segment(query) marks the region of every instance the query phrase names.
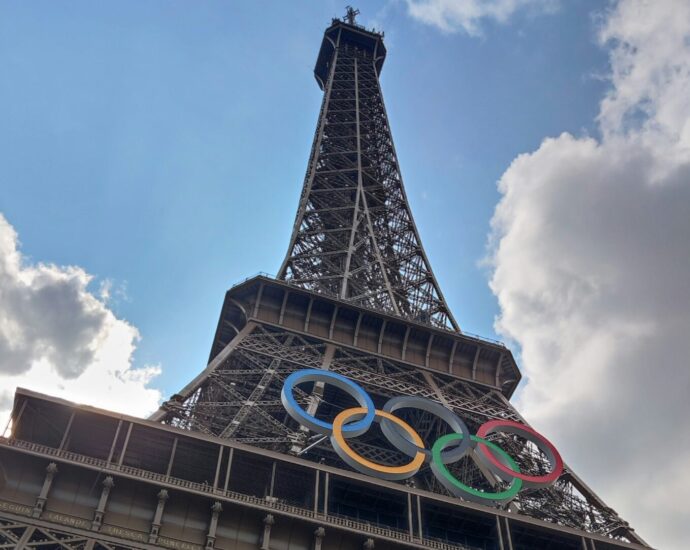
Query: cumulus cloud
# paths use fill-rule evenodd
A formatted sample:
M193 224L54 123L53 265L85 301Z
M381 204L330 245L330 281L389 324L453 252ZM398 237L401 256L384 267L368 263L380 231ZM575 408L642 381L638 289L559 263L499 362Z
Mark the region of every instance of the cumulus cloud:
M32 264L26 261L19 249L17 232L0 213L0 417L6 417L11 407L14 389L19 386L81 402L135 414L143 415L155 409L162 396L158 390L149 387L150 382L160 371L158 366L132 367L132 356L139 338L137 329L125 321L117 318L107 305L111 284L107 281L100 289L98 297L87 288L93 277L77 266L62 267L50 264Z
M598 120L600 139L565 134L544 140L537 151L517 157L499 181L501 199L494 214L490 241L493 267L491 285L501 307L497 330L520 345L523 368L529 379L518 398L518 406L537 427L552 436L571 465L600 495L659 549L687 549L687 512L674 497L690 491L690 397L690 4L686 0L650 2L621 0L601 16L600 41L610 51L611 89L602 100Z
M435 26L445 32L454 32L461 29L471 35L481 35L481 22L488 20L493 20L500 23L504 23L519 10L526 9L537 11L552 11L556 4L556 0L406 0L410 16L427 24Z

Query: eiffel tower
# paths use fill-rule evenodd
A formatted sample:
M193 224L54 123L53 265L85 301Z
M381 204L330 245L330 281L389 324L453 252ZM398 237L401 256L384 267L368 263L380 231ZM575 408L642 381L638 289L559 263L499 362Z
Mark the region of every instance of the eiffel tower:
M277 278L260 275L237 284L226 292L207 367L147 420L118 414L19 389L16 393L10 429L0 440L0 548L107 550L166 548L187 550L238 549L434 548L443 550L642 549L650 547L567 466L554 470L554 455L519 430L496 430L484 437L515 461L508 480L479 457L480 442L447 464L433 466L408 435L395 446L383 420L344 442L317 430L325 425L334 435L339 419L356 405L349 387L365 393L378 414L396 399L407 399L395 414L429 448L449 434L449 426L462 425L475 434L489 423L528 427L509 401L521 378L512 352L501 343L461 332L448 307L423 248L406 197L379 82L386 55L382 34L359 25L350 7L344 20L334 19L325 32L315 67L316 81L324 93L305 180L288 249ZM526 486L507 499L485 499L516 487L517 471L527 480L555 476L551 483ZM404 446L412 445L418 466L403 476L366 475L358 465L369 464L377 473L404 470L411 457ZM438 473L440 469L468 489L459 495ZM286 390L292 378L306 372L310 377ZM342 444L359 459L344 462ZM295 420L296 408L313 422ZM341 434L355 424L341 424Z

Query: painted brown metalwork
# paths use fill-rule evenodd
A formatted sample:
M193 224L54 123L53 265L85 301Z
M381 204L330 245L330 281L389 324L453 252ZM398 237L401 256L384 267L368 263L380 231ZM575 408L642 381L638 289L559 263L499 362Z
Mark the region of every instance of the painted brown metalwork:
M379 83L386 52L382 35L356 24L357 11L350 8L344 21L334 20L325 33L314 73L325 95L288 251L277 279L265 276L252 277L227 291L207 366L148 420L111 413L22 390L16 392L11 432L0 439L0 549L116 550L166 548L185 550L416 548L480 550L600 550L649 548L633 530L567 467L554 486L523 491L513 503L488 507L454 498L426 466L405 482L381 481L347 469L325 438L312 436L285 412L280 395L284 380L298 369L325 369L355 380L379 405L396 396L420 396L437 402L461 416L473 431L490 418L526 423L508 401L522 377L512 354L502 343L460 332L432 272L406 198ZM319 381L293 389L297 404L320 419L331 419L354 403L345 393ZM515 458L524 472L537 476L549 470L548 460L537 448L515 435L490 435ZM454 477L468 485L487 490L501 489L505 483L471 454L448 466ZM381 464L398 465L408 460L373 429L350 443L359 455ZM395 414L414 427L427 445L448 432L448 425L427 411L400 410Z
M381 35L351 24L335 21L325 34L315 73L325 92L307 172L287 255L279 272L279 278L308 289L409 319L455 330L459 328L447 306L421 243L406 197L379 82L379 76L386 54Z

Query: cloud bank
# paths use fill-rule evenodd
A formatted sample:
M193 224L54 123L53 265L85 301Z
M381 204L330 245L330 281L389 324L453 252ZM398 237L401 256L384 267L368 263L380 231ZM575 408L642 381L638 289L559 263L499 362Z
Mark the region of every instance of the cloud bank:
M686 0L649 2L622 0L601 16L599 38L610 53L611 88L601 102L598 122L601 138L575 137L566 133L544 140L537 151L517 157L499 181L501 199L494 213L490 241L493 269L490 284L501 306L496 329L521 346L523 368L528 378L517 403L528 419L557 443L574 469L650 543L666 550L687 548L687 511L672 497L690 492L690 300L690 4Z
M117 318L107 306L108 282L98 297L87 289L92 277L79 267L61 267L50 264L30 264L19 250L17 232L0 213L0 418L3 428L11 408L15 387L20 386L79 402L137 415L145 415L157 407L162 394L148 385L160 371L158 366L132 367L132 356L139 338L137 329L125 321Z
M528 9L534 11L552 11L556 4L556 0L406 0L409 13L412 17L422 22L436 27L445 32L454 32L462 30L471 35L480 35L482 22L491 20L501 23L505 23L518 11Z

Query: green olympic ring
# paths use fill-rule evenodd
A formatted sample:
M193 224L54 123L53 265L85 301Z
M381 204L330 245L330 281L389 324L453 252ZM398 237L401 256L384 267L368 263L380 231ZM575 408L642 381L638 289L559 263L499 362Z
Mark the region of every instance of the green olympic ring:
M463 438L462 433L452 433L440 437L434 444L432 448L432 456L431 469L443 486L455 496L480 503L485 503L489 501L496 503L504 503L513 499L522 487L523 481L516 476L506 490L498 492L485 492L471 487L463 483L454 477L442 460L442 451L453 442ZM519 474L520 470L516 462L500 447L494 443L478 436L472 435L471 440L476 443L482 443L491 449L498 456L500 461L513 471Z

